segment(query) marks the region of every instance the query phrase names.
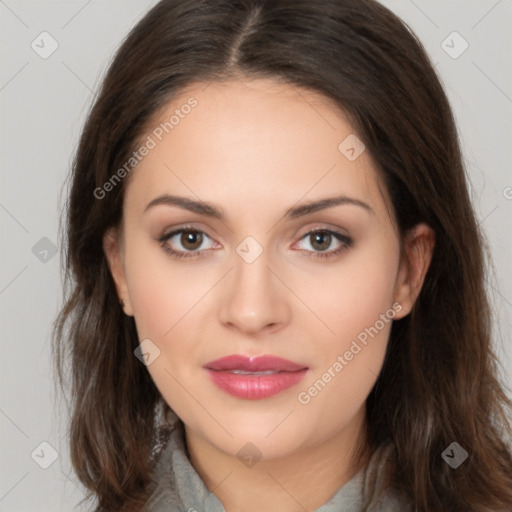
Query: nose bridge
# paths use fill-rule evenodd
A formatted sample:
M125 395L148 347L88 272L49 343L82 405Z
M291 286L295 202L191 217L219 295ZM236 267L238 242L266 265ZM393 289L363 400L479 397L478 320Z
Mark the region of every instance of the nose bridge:
M248 236L237 247L233 259L234 270L222 295L222 302L219 312L221 322L226 325L235 326L238 330L254 333L266 328L277 328L289 321L289 305L287 301L286 290L269 268L272 264L271 251L263 246L253 237Z

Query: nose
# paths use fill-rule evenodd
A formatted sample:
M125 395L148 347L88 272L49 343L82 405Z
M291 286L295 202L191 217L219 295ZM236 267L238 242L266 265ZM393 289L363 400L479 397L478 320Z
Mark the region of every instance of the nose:
M253 336L262 333L268 334L281 329L290 321L291 312L289 302L290 298L288 290L272 271L266 250L253 262L249 263L235 253L234 258L234 270L229 273L228 280L224 282L219 311L218 313L220 322L226 327L244 334Z

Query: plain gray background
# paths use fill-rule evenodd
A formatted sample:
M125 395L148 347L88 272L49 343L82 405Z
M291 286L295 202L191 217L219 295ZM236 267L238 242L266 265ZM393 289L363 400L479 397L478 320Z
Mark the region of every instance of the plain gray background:
M62 188L84 119L112 53L129 30L155 2L150 0L102 0L30 1L0 0L0 47L1 163L0 212L1 234L0 299L2 343L0 402L0 511L17 512L52 511L72 511L84 495L70 467L65 430L65 410L58 408L52 382L50 344L51 325L61 300L59 253L53 254L58 240L57 232ZM510 335L512 306L512 233L510 220L512 212L512 89L511 42L512 0L385 0L385 4L411 26L425 46L441 77L457 118L462 147L471 181L471 192L480 222L487 235L497 273L488 282L496 317L496 347L508 385L512 385L512 340ZM39 55L52 49L53 39L59 46L47 59ZM51 463L53 454L57 459L46 469L40 466Z

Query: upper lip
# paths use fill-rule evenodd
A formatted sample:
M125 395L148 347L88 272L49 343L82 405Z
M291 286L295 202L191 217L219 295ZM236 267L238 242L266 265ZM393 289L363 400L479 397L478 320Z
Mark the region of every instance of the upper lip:
M211 361L204 364L205 368L218 371L240 370L256 372L261 371L296 371L308 368L307 367L279 357L270 355L264 355L256 357L251 357L242 355L234 354Z

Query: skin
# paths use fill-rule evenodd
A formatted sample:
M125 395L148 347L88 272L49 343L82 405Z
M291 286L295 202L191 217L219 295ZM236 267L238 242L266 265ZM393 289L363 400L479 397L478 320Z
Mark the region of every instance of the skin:
M402 309L393 316L396 320L408 314L421 288L434 246L434 234L426 224L417 225L405 240L406 251L402 255L389 201L368 150L351 162L337 149L341 141L355 132L341 111L321 95L265 79L234 79L224 83L192 84L155 116L153 126L166 119L192 95L199 103L141 162L130 177L125 193L122 226L105 234L104 249L125 313L134 316L140 340L149 338L162 352L147 368L165 400L184 422L190 459L198 473L223 504L227 512L273 510L291 512L316 509L323 504L366 463L364 458L353 460L357 442L365 442L365 402L382 367L391 326L389 321L306 406L297 399L349 349L353 340L398 302ZM213 384L201 365L229 354L276 355L310 368L301 383L279 394L262 400L245 400L228 395ZM291 220L283 219L286 209L311 201L343 194L369 204L371 211L353 204L339 205ZM163 203L145 210L149 202L166 193L214 204L226 217L219 220ZM312 236L303 236L311 230L331 229L350 237L354 243L332 258L314 258L323 251ZM164 250L166 246L184 252L197 250L177 235L162 246L159 237L186 225L205 232L198 256L178 260ZM247 236L252 236L264 251L249 265L235 250ZM253 467L246 467L236 453L250 441L263 457ZM332 252L343 244L332 236L323 252Z

